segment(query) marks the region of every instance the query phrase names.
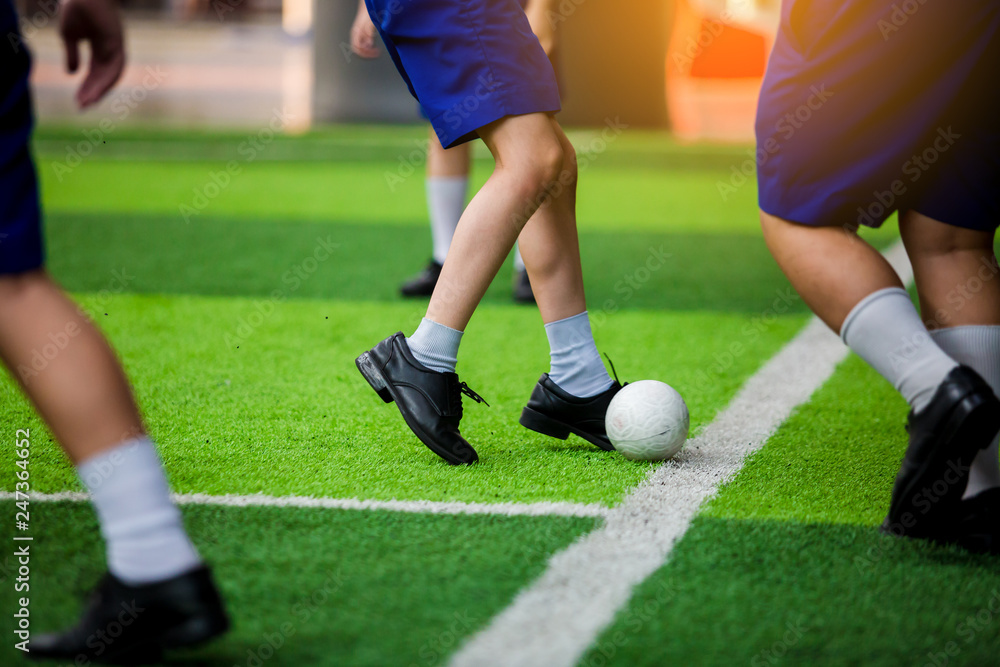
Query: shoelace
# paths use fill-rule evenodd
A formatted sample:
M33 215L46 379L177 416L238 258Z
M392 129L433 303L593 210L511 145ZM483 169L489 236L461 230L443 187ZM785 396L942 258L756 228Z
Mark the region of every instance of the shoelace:
M478 403L489 405L483 398L474 391L463 381L451 386L449 393L449 411L453 414L461 418L463 413L462 398L463 394L468 396Z
M471 398L478 403L482 403L490 407L488 403L479 395L473 390L464 382L460 382L458 386L461 393Z
M628 384L627 382L623 384L620 381L617 375L616 370L612 361L606 352L604 355L608 362L610 366L616 383L621 384L624 386Z

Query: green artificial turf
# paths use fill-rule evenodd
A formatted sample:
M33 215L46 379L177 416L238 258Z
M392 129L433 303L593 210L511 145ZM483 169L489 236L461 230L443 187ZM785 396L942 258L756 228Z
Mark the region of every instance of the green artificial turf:
M398 284L424 266L431 252L429 235L424 228L400 228L371 224L274 223L240 219L215 219L188 226L177 218L126 214L88 215L52 214L47 226L51 272L69 290L85 292L116 291L226 295L269 296L277 290L285 297L399 301ZM759 315L766 313L807 312L771 258L760 236L641 232L617 233L593 231L582 233L580 241L590 310L597 319L626 308L738 312ZM511 304L509 261L486 296L486 303Z
M894 477L906 446L905 421L907 406L897 393L858 357L851 355L805 405L801 406L703 510L671 554L669 562L642 585L581 663L585 665L773 665L964 665L993 665L1000 643L1000 576L995 557L970 555L959 550L882 536L877 529L886 512Z
M424 127L328 128L300 137L279 137L249 156L246 133L120 129L67 173L66 156L83 137L77 128L40 128L35 141L47 215L49 266L107 333L125 362L176 491L487 502L573 501L613 505L649 473L651 464L630 462L573 438L562 443L519 427L517 416L548 357L538 310L509 304L509 267L501 272L463 340L459 372L493 407L467 402L463 430L483 458L475 467L450 468L412 437L393 406L382 404L353 367L355 356L395 330L412 331L426 305L397 298L398 283L425 263L430 251L420 154ZM904 442L905 406L888 384L852 356L711 501L660 571L644 583L581 665L931 664L950 649L949 664L994 665L999 646L1000 577L993 559L882 537L877 532ZM547 557L596 525L591 519L461 517L289 509L186 507L184 512L195 539L216 569L237 623L229 638L179 659L190 664L247 665L289 617L296 631L266 664L435 665L541 572ZM599 348L612 357L622 380L659 379L676 386L688 402L694 431L709 423L753 372L793 336L809 316L767 254L757 227L755 186L735 176L747 159L746 147L677 144L664 134L628 129L602 147L599 130L570 131L581 158L579 223L590 311ZM86 505L35 503L37 630L71 622L83 592L101 570L101 557L94 515ZM4 426L32 428L32 481L35 492L80 489L72 469L9 378L0 375L0 411ZM476 146L473 189L489 174L490 156ZM864 235L881 249L896 239L893 223ZM0 600L10 606L9 560L0 560ZM13 458L0 458L0 490L13 488ZM5 503L0 541L9 542L12 504ZM336 246L328 260L307 262L319 246ZM219 175L231 159L239 169L227 180ZM329 599L309 607L312 596L326 588ZM14 651L4 642L0 662L7 664Z
M125 362L176 489L181 492L307 494L319 496L479 501L564 501L615 503L647 474L652 464L628 461L614 453L601 452L581 439L559 441L524 429L516 421L540 373L548 369L547 343L537 310L512 306L482 307L470 324L458 366L464 380L489 401L491 408L467 400L462 432L481 454L479 465L454 469L427 450L407 429L394 405L384 405L353 366L357 355L396 330L416 327L423 305L294 300L278 303L254 299L111 294L88 296L81 301L107 333ZM694 430L709 422L754 371L799 329L803 316L786 316L756 327L752 317L737 314L622 311L594 324L598 345L612 357L623 380L660 379L673 385L687 398ZM34 490L49 491L79 488L72 471L9 379L0 382L0 406L12 425L34 429ZM12 488L13 459L0 459L0 480L5 488Z
M640 585L631 600L579 664L590 667L652 665L747 665L759 667L770 665L959 665L982 666L995 664L1000 645L1000 574L995 559L880 535L874 527L700 517L672 553L670 563Z
M426 227L421 130L390 128L383 130L366 129L350 135L339 129L299 138L282 137L258 147L248 146L244 135L130 132L110 138L78 162L68 157L82 138L78 130L49 130L36 140L42 191L48 213L157 214L196 226L208 219L331 222ZM638 231L680 231L701 234L745 233L758 236L754 178L734 177L748 159L746 147L681 146L662 133L625 132L603 150L591 150L598 135L590 131L574 132L581 164L577 219L582 230L597 229L623 234ZM492 169L492 159L478 147L469 196L481 185ZM880 238L894 236L889 230L876 233Z
M86 161L65 175L55 172L51 161L40 160L39 169L48 212L128 213L165 214L191 224L218 217L238 217L251 219L372 222L425 227L426 223L423 168L400 171L395 162L329 162L317 163L252 161L237 164L239 171L225 175L227 162L144 162L93 160ZM578 218L581 229L629 230L640 229L676 229L702 232L757 231L755 188L748 185L724 201L717 191L717 183L726 176L724 171L668 172L643 168L601 167L596 164L581 174ZM478 165L473 178L473 193L489 174L489 164Z
M526 585L541 573L549 556L592 528L592 519L425 515L374 511L344 511L279 508L229 508L201 506L183 508L190 536L213 568L234 623L231 633L199 650L176 653L170 663L253 667L255 659L269 665L422 665L439 665L463 638L481 628ZM86 593L103 571L103 554L94 512L84 503L36 503L32 505L30 604L32 634L73 624ZM0 664L21 664L12 641L14 597L12 582L17 565L0 559L0 598L3 610ZM14 506L4 502L0 538L7 546Z
M784 424L765 446L750 458L738 476L723 489L704 511L706 516L722 518L787 520L808 523L847 523L875 527L884 518L894 478L907 444L904 426L908 409L905 402L893 388L857 356L851 355L824 386Z

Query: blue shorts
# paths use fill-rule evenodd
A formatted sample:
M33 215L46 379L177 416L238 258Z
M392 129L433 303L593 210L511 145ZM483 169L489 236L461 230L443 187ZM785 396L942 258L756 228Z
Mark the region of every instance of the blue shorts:
M43 249L39 201L36 174L29 150L29 141L33 120L28 84L30 57L25 47L16 37L19 33L16 14L9 0L0 0L0 34L4 42L0 51L0 275L18 273L39 268L43 263ZM8 40L8 36L16 36L12 42Z
M559 111L560 104L555 75L517 0L365 0L368 10L394 63L434 128L443 146L447 148L475 138L479 128L507 116L539 112L552 113Z
M764 79L756 122L759 202L763 211L794 222L811 225L879 225L894 211L913 210L950 225L979 230L994 230L1000 222L1000 4L993 0L965 0L957 4L932 0L856 0L852 1L784 0L778 37Z

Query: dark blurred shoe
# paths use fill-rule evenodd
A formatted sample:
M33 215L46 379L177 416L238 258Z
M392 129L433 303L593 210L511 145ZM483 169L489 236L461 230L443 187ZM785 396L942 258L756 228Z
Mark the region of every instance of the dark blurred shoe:
M440 275L443 265L432 259L426 267L418 274L403 284L400 288L401 294L405 297L428 297L432 294Z
M533 304L536 302L529 279L527 271L523 269L516 272L514 276L512 297L515 302L521 304Z
M960 365L950 373L937 389L930 403L918 413L910 412L908 419L909 444L893 488L889 512L882 526L882 531L902 536L948 542L953 541L972 462L977 453L988 446L1000 428L1000 403L990 387L974 370Z
M1000 554L1000 487L994 487L962 501L960 509L960 517L955 530L955 542L970 552Z
M548 436L564 440L573 433L605 451L615 450L606 433L605 419L608 406L613 398L623 386L616 379L613 385L604 392L593 397L581 398L570 395L553 382L547 373L543 373L535 387L519 421L525 427Z
M101 581L92 594L81 619L75 626L61 633L40 635L30 640L28 657L35 659L57 659L70 661L74 664L88 664L92 661L117 664L139 664L159 661L164 651L197 645L222 634L229 628L229 621L208 567L203 566L193 571L158 583L134 586L126 584L109 573Z
M382 341L371 350L360 355L356 360L357 368L385 403L395 402L408 427L431 450L452 465L471 464L478 460L475 450L460 434L459 426L463 413L462 398L463 394L479 402L486 402L463 382L459 382L457 374L440 372L425 367L413 356L404 335L400 332Z

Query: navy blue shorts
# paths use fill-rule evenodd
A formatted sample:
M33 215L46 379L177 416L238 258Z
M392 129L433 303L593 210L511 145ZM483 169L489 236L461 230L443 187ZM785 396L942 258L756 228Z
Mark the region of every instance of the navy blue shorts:
M0 36L4 37L0 51L0 275L18 273L39 268L43 263L43 249L40 212L36 174L29 150L29 139L33 123L31 101L28 86L30 58L26 48L16 37L11 41L9 37L19 35L16 15L10 0L0 0Z
M445 149L477 137L477 129L504 117L538 112L555 113L561 109L555 75L517 0L365 0L368 10L394 63L430 121Z
M933 0L858 0L843 2L815 0L784 0L778 37L764 79L756 122L759 204L764 212L795 222L811 225L879 225L894 211L913 210L951 225L978 230L994 230L1000 223L1000 5L996 0L964 0L958 4Z

